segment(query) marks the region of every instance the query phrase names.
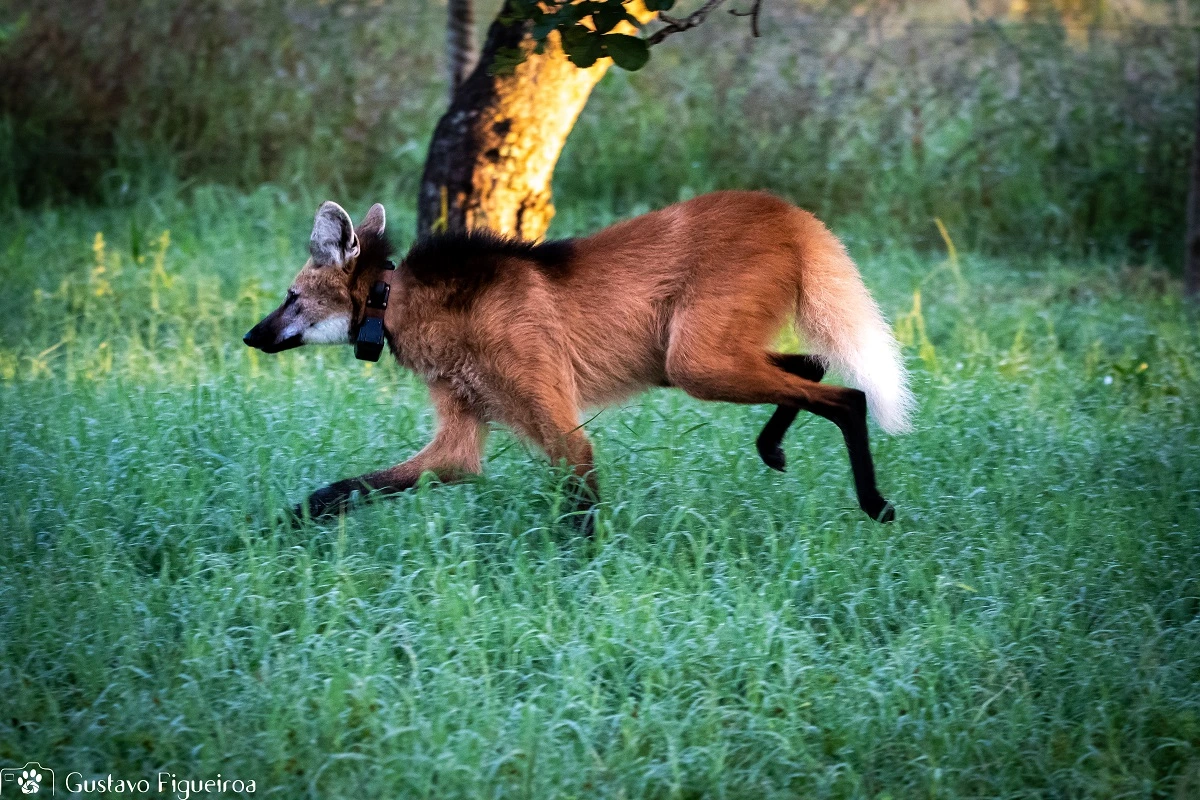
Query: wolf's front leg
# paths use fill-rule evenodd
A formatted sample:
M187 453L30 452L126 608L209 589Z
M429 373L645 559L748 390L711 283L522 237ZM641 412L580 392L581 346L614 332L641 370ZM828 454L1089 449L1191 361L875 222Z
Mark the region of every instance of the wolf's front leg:
M444 482L453 482L478 474L481 469L482 454L488 430L486 424L459 398L439 382L429 387L438 418L438 427L434 439L423 449L405 462L391 468L337 481L312 493L305 502L295 508L292 513L296 519L303 519L305 508L313 519L334 517L349 510L354 493L359 491L366 500L372 495L390 495L405 491L415 486L424 472L431 472Z
M540 447L555 465L563 463L573 472L569 493L574 518L584 536L591 537L594 531L595 517L594 508L599 499L599 490L594 470L593 451L591 444L577 419L579 413L575 404L565 393L555 387L562 385L563 380L549 384L511 392L504 405L504 421Z

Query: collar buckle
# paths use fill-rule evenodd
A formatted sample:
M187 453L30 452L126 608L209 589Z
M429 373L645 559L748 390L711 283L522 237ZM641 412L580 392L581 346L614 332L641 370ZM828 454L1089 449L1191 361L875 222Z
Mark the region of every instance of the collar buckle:
M384 281L376 281L372 287L368 295L366 303L367 308L381 311L386 310L390 293L390 284Z
M383 278L373 284L367 296L364 320L359 328L355 344L355 358L376 363L381 356L386 339L383 322L384 312L387 308L390 295L390 279L396 265L389 260Z

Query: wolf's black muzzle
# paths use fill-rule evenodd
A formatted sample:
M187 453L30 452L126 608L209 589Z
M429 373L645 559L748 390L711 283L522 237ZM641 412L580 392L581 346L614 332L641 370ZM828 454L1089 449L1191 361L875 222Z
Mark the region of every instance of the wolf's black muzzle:
M277 353L297 347L303 344L302 336L298 334L284 339L279 339L274 331L264 329L261 322L244 335L243 341L246 345L260 350L265 353Z

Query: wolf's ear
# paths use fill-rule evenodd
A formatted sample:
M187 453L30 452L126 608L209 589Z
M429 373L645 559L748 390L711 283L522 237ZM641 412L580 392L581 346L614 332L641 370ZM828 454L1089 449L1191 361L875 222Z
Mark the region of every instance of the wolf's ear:
M310 240L310 251L315 265L343 267L359 253L359 242L349 215L341 206L331 201L325 201L317 211Z
M381 236L385 232L386 224L386 213L383 204L376 203L370 209L360 224L358 230L363 234L369 233L376 236Z

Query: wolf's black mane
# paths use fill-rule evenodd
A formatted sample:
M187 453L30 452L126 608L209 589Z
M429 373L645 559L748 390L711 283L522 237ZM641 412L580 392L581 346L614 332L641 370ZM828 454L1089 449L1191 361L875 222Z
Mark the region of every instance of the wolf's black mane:
M563 268L571 255L572 240L535 242L502 235L486 228L465 231L426 235L414 243L404 260L414 275L423 280L428 276L429 282L438 282L467 269L473 271L487 262L495 262L506 257L531 261L550 273Z
M432 286L443 286L452 290L448 301L459 306L468 306L476 295L494 281L505 262L513 258L530 262L550 277L562 276L568 267L574 244L570 239L535 242L502 235L486 229L476 229L468 231L432 234L423 237L414 244L403 260L403 267L420 283Z

